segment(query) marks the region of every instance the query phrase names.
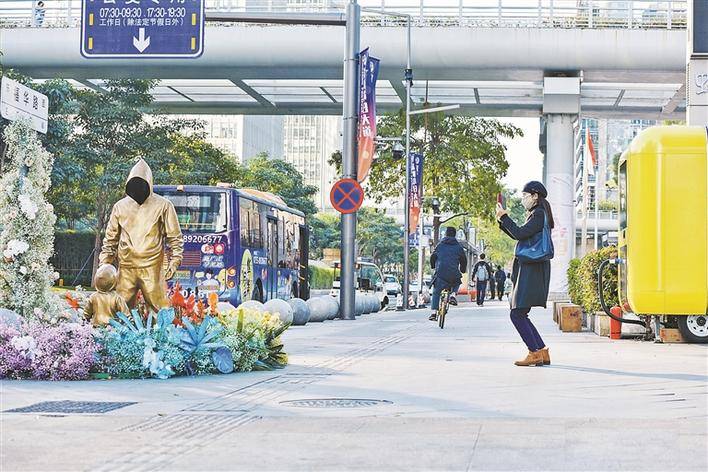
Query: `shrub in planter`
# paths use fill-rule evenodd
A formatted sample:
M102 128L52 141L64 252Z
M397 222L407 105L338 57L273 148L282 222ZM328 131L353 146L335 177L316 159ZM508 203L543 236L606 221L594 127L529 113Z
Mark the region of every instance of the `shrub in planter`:
M571 302L577 305L581 305L581 290L579 274L579 269L581 260L576 258L569 261L569 267L567 271L568 289L568 294Z
M597 277L600 264L605 260L617 257L617 247L611 246L587 254L581 259L577 272L577 281L578 291L576 295L578 301L573 302L580 305L586 313L593 313L602 310L597 289ZM619 304L617 292L618 286L617 271L616 266L612 266L605 271L603 283L603 291L606 302L610 307Z

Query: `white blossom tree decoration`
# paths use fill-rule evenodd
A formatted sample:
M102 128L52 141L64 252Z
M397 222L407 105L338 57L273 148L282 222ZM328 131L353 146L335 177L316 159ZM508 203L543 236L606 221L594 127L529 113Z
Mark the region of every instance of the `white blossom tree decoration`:
M24 317L52 318L58 310L58 299L49 289L58 276L48 262L53 253L55 216L53 206L46 201L46 193L49 187L53 158L43 147L36 134L25 121L16 121L5 128L4 138L7 145L6 171L0 180L0 307L13 310Z

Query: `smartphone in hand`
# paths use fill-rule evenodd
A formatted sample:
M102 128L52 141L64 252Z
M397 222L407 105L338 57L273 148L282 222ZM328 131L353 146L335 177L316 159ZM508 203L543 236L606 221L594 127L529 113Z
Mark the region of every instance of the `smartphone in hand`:
M501 205L503 209L506 209L506 200L503 194L502 193L498 193L497 196L497 203Z

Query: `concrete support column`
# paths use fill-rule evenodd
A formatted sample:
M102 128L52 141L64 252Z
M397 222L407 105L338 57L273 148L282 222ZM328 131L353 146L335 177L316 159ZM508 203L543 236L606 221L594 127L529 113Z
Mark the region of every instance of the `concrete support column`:
M555 251L555 257L551 262L550 299L567 294L567 271L570 260L574 257L575 239L574 169L574 125L577 115L565 114L552 114L546 115L547 149L545 159L545 185L548 191L548 200L552 208L555 224L552 235Z

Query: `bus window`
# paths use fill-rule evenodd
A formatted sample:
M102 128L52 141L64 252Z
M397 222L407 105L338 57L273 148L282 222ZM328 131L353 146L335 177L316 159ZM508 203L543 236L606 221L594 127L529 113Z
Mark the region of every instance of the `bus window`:
M162 196L170 201L175 208L181 228L186 231L202 233L219 233L228 230L227 220L227 196L225 192L171 192L162 194Z
M279 212L280 214L278 218L277 224L278 232L278 256L277 254L278 266L280 268L286 268L286 229L285 220L286 216L283 212Z
M257 204L254 202L244 198L239 198L240 218L239 217L240 227L240 236L242 246L253 248L261 248L263 242L260 217Z

